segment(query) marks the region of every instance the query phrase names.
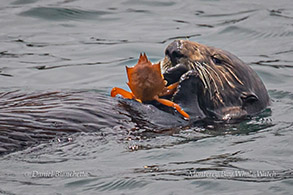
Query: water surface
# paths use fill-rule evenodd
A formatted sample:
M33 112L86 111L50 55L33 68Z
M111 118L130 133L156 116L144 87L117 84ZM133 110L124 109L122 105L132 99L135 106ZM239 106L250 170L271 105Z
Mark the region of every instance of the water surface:
M0 2L0 142L0 151L12 150L0 157L0 193L7 194L196 194L292 194L293 186L292 174L293 80L293 47L292 43L293 31L293 5L290 0L272 1L233 1L229 0L207 1L147 1L125 0L121 1L63 0L44 1L40 0L16 0ZM113 85L127 90L125 66L135 65L140 52L146 52L153 63L163 58L165 47L175 39L186 39L228 50L246 62L260 75L266 86L272 99L271 113L266 113L239 124L202 127L174 127L170 124L158 125L158 121L154 120L150 123L144 123L143 118L132 118L127 111L127 106L122 109L117 102L108 96ZM56 128L64 131L53 132Z

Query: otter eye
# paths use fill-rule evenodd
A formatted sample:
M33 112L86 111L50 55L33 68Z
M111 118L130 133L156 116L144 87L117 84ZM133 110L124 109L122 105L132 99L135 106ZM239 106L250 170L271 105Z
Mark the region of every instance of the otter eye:
M177 58L175 59L179 59L185 56L180 52L175 50L175 51L172 52L172 57Z
M212 55L212 60L215 64L220 65L222 64L222 60L217 57L213 56Z
M170 54L169 50L166 50L165 53L166 56L169 56Z

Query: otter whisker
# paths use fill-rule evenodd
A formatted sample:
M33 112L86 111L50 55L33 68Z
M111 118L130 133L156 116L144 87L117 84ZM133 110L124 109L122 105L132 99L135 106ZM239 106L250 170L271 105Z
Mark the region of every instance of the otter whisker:
M229 63L226 63L225 65L226 71L227 69L229 73L242 85L244 85L244 84L238 77L231 69L232 68L233 70L233 66Z
M235 74L229 67L226 67L226 68L235 79L242 85L245 85L243 83Z
M217 73L212 68L208 66L204 63L200 64L202 63L196 62L196 64L200 67L201 67L202 71L203 69L204 71L208 76L210 82L212 80L215 92L217 94L216 97L217 98L222 102L222 98L218 95L219 93L219 91L217 83L211 73L207 68L208 67L215 73L218 78L220 83L221 83L222 88L223 90L223 85L221 79ZM211 99L215 96L212 95L212 90L210 86L209 87L210 97Z
M215 90L215 94L214 92L215 95L212 97L216 97L223 105L224 103L222 97L221 97L217 83L214 78L211 74L207 69L206 67L207 67L211 68L209 69L211 70L215 73L218 78L223 90L224 88L222 81L217 72L210 67L206 65L207 66L205 67L204 67L209 74L209 75L213 82ZM217 101L214 102L217 103Z
M166 57L163 59L164 60L160 62L160 65L164 73L168 68L172 67L172 63L170 59L168 58L170 57Z
M203 65L205 65L206 68L209 68L212 72L213 70L213 72L217 77L221 85L222 90L224 90L224 86L221 78L217 72L211 67L204 62Z
M208 89L211 100L213 96L212 95L211 80L212 80L215 86L215 81L209 71L199 62L190 62L193 67L198 67L195 69L200 70L201 74L202 74L201 79L204 83L205 84L205 88ZM218 90L216 85L216 90Z
M221 96L220 97L220 93L216 93L216 96L223 105L224 105L224 102Z
M202 67L209 76L209 77L212 81L214 86L217 93L219 92L218 88L217 83L211 74L206 67L202 66Z
M206 72L201 65L200 69L202 70L204 77L204 78L206 81L210 96L211 98L212 96L210 83L210 80Z
M194 70L196 70L195 66L196 67L194 63L191 62L193 61L188 61L188 68Z
M199 74L200 78L202 81L206 90L208 87L205 79L204 78L202 71L199 67L195 67L197 71Z
M203 74L205 81L206 81L210 96L211 99L212 97L211 87L210 84L211 78L212 78L207 70L201 63L197 62L194 63L196 63L198 68L200 68Z
M230 87L235 88L235 85L231 83L225 74L225 72L224 74L220 68L219 70L222 74L222 75Z
M208 85L206 79L203 77L205 77L201 68L199 67L201 66L198 66L194 65L190 60L188 64L191 68L192 66L192 69L197 71L199 74L199 76L202 81L204 85L205 89L208 89Z

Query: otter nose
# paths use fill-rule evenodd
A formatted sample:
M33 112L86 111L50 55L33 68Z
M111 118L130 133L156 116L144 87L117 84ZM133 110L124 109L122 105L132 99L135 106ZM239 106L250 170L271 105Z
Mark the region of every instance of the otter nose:
M173 41L171 44L170 43L167 47L165 51L165 55L169 57L173 65L175 65L179 63L179 59L183 57L184 56L181 51L181 44L180 40L175 40L177 41Z

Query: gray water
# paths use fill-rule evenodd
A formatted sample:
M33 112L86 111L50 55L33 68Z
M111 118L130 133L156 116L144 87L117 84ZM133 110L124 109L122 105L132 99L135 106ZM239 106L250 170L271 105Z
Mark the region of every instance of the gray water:
M293 60L292 56L293 50L292 40L293 34L293 0L270 1L266 0L256 1L211 0L207 1L149 1L125 0L121 1L69 0L18 0L0 2L0 131L1 151L5 152L0 158L0 194L293 194L293 188L293 132ZM166 46L174 39L187 39L226 50L231 52L247 63L260 75L266 86L272 99L271 113L262 115L238 124L203 127L180 127L168 128L143 122L143 118L135 120L108 95L113 86L127 89L125 67L135 64L140 52L146 52L151 61L155 62L163 58Z

